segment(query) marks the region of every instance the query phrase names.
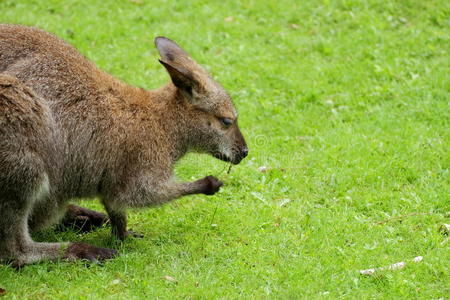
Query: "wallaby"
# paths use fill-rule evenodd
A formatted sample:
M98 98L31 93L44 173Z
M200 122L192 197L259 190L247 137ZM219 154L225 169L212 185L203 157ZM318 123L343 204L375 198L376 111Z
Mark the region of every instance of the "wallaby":
M126 207L147 207L162 204L185 195L196 194L214 195L223 183L211 175L193 182L177 182L173 175L173 164L189 151L208 153L219 159L237 164L249 153L246 143L238 127L236 111L228 94L211 76L174 42L164 37L156 37L155 44L161 56L160 61L171 77L170 83L152 92L128 85L100 70L70 45L53 35L39 29L17 25L0 24L0 259L10 261L16 266L47 260L68 259L85 259L94 261L112 258L117 251L81 243L38 243L31 239L30 232L60 222L67 224L78 223L81 229L89 230L104 223L107 219L105 214L68 204L71 198L99 197L105 207L115 236L121 240L133 233L126 229Z

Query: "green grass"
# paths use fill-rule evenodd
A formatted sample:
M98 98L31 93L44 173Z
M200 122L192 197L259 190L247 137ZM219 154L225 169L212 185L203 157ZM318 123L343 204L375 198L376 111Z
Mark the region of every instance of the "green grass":
M111 241L108 227L89 234L42 232L35 239L47 241L83 241L119 249L120 257L103 265L86 266L82 263L45 263L29 266L20 271L0 265L0 286L7 291L5 298L17 299L88 298L134 299L157 298L257 298L393 299L404 298L447 299L450 292L450 247L438 230L439 224L450 223L449 133L450 1L420 1L409 0L275 1L137 1L38 1L0 0L0 22L19 23L41 27L67 40L102 68L129 83L151 89L162 86L169 78L157 61L158 56L152 42L156 35L165 35L175 40L211 71L230 92L240 113L240 125L249 142L250 156L228 174L226 164L205 156L189 155L176 167L179 177L186 180L212 174L224 180L226 185L216 197L191 196L162 207L129 212L130 227L145 234L145 239L130 239L120 245ZM410 260L421 254L424 261L396 271L384 271L375 276L361 277L359 270ZM85 201L85 206L101 208L96 201ZM169 282L164 276L174 277L178 282ZM262 166L269 168L264 174L257 169Z

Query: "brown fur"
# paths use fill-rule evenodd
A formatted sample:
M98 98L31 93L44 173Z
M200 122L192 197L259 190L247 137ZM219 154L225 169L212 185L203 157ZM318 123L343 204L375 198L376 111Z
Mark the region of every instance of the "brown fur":
M193 182L176 182L172 173L175 162L189 151L207 152L218 158L237 164L246 156L248 151L243 137L237 125L237 114L228 95L220 85L216 82L174 42L162 37L154 39L161 56L161 62L171 76L172 82L157 90L149 91L127 85L97 68L74 48L55 36L38 29L15 25L0 25L0 259L12 259L19 265L61 257L61 249L66 249L62 257L94 260L113 257L113 252L87 245L68 244L67 248L58 243L36 243L29 237L29 231L43 228L61 220L66 212L70 198L99 196L109 215L113 233L122 240L130 233L126 229L126 207L144 207L162 204L181 196L200 193L211 195L218 191L222 183L211 175ZM99 216L70 206L65 219L99 218Z

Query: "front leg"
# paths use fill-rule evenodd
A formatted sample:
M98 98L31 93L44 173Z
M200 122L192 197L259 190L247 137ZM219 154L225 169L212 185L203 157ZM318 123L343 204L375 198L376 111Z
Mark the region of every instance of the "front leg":
M118 209L114 209L107 205L105 205L106 209L108 213L111 226L111 232L114 237L121 241L125 240L129 236L139 238L143 238L144 236L131 230L127 230L127 216L125 210Z
M171 180L163 183L153 183L148 181L144 178L130 185L125 192L105 198L103 202L109 216L112 228L112 234L120 240L124 240L127 236L131 235L137 237L143 236L127 230L127 219L125 211L125 207L145 207L163 204L180 197L188 195L197 194L213 195L218 192L223 183L213 176L208 176L204 178L193 182L176 182Z
M148 199L142 199L145 204L143 206L148 206L158 204L163 204L172 200L185 196L194 194L198 194L213 195L218 192L223 185L223 182L222 182L213 176L207 176L203 178L192 182L178 182L170 181L163 184L159 184L154 186L152 191L150 191ZM148 187L151 189L153 187Z
M143 176L128 185L126 189L119 194L115 196L116 205L123 207L146 207L160 205L181 197L194 194L198 194L213 195L219 191L223 183L213 176L207 176L193 182L177 182L172 179L156 182L150 177Z
M118 211L112 210L107 208L107 210L109 217L111 225L111 231L113 236L122 241L127 237L127 228L126 230L127 223L127 219L126 212L117 210Z

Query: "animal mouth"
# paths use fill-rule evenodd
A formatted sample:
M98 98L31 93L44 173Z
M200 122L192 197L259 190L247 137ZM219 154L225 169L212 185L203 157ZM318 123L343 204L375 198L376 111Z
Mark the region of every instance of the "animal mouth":
M214 153L213 156L218 159L226 162L231 162L231 158L228 156L224 154L220 153Z
M220 153L215 153L212 155L216 158L225 162L230 162L235 165L239 164L244 157L236 156L233 158L231 158L227 155Z

